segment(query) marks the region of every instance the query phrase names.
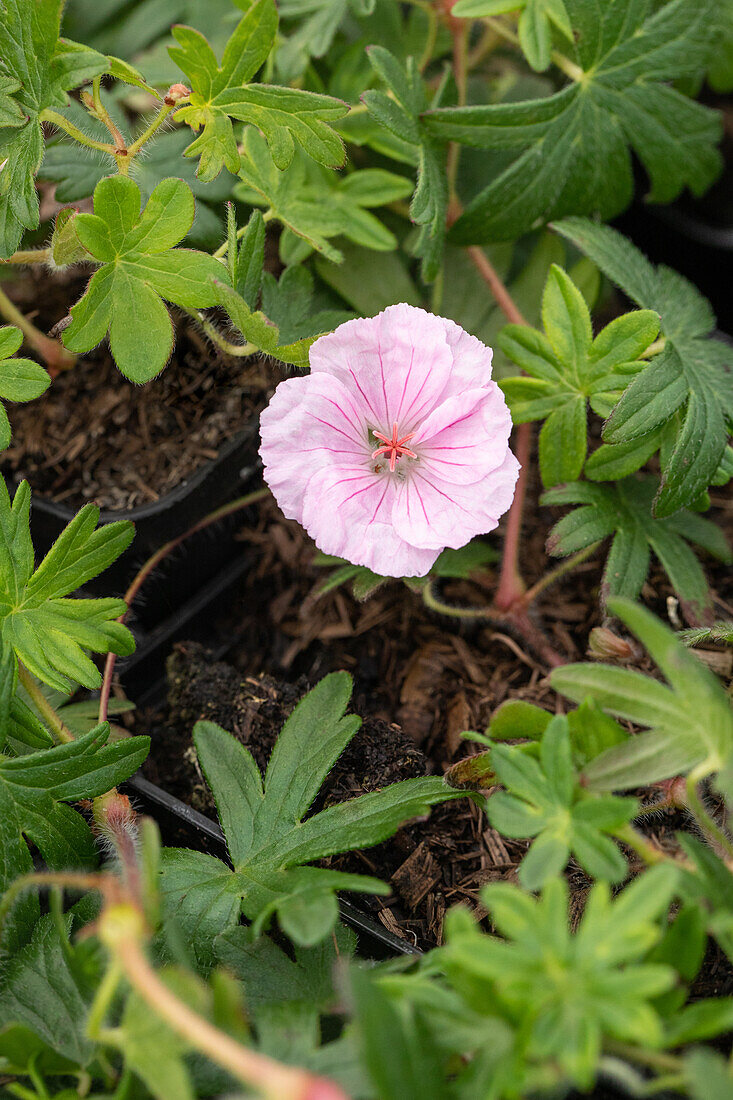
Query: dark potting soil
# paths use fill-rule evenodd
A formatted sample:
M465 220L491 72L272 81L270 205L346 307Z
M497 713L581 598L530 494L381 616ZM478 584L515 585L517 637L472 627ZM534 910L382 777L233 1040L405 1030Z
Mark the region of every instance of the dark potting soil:
M273 502L262 502L258 521L239 534L255 560L237 598L216 626L216 637L230 639L226 663L212 665L195 646L180 647L170 662L170 703L159 715L137 715L137 730L154 734L147 777L212 816L213 806L195 762L190 733L197 718L210 718L238 735L263 766L286 715L303 692L331 670L346 669L354 676L353 711L366 720L362 731L331 774L322 794L326 801L349 797L398 779L426 773L439 774L476 748L459 736L467 729L484 731L496 706L508 698L527 700L554 711L563 705L548 684L547 669L525 643L495 624L459 625L426 609L419 595L394 582L360 604L345 588L317 596L325 572L313 564L313 546L297 525L283 519ZM389 930L422 947L440 942L446 908L461 901L480 912L479 889L485 882L514 879L527 843L498 836L468 798L435 808L427 821L412 823L380 847L334 860L333 866L379 876L393 885L392 897L359 899ZM601 622L598 601L602 555L567 576L543 596L536 610L550 640L566 660L583 660L590 629ZM531 485L521 565L530 584L548 567L543 540L560 511L537 506L537 486ZM490 570L470 581L445 582L441 596L457 605L489 603L497 578ZM730 568L704 561L715 596L717 617L733 617ZM661 570L653 570L642 594L647 605L665 620L673 593ZM660 844L675 847L674 833L686 823L668 813L649 818L646 829ZM573 913L581 914L589 884L579 867L569 871ZM715 498L714 518L733 535L733 501L726 494ZM709 980L730 985L730 970L723 964ZM646 673L655 669L643 654L634 663ZM722 675L731 677L725 654L718 653Z
M115 366L105 342L78 361L74 369L60 374L40 400L9 408L13 434L10 448L3 454L2 473L28 479L32 488L76 509L90 501L110 510L127 510L159 499L217 455L221 446L262 408L264 391L273 383L273 371L259 358L244 360L222 356L185 316L173 313L177 339L171 359L161 375L142 387L125 380ZM48 333L82 295L90 273L49 273L33 270L11 284L3 284L7 292L40 330ZM34 356L26 347L22 354Z

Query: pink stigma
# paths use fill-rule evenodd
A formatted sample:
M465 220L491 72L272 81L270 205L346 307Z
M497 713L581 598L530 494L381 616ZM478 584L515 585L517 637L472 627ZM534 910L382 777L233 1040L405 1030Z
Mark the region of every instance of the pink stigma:
M417 454L405 446L417 433L413 432L398 439L398 424L394 422L391 440L383 434L375 430L371 434L385 445L377 449L371 454L372 460L383 454L389 454L389 465L391 473L395 471L397 458L404 456L416 459Z

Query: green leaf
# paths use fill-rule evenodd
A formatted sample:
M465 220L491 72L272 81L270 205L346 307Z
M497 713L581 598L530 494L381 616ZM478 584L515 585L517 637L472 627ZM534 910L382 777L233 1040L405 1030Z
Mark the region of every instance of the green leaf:
M170 56L183 71L192 90L189 103L178 110L174 117L201 133L185 152L186 157L200 157L198 174L202 180L214 179L225 165L233 174L238 171L240 159L231 119L235 119L256 126L266 138L273 159L279 169L286 169L292 160L296 142L309 156L325 166L341 166L345 157L343 142L328 124L347 113L347 105L331 97L305 91L250 82L271 53L277 32L278 16L273 0L256 0L245 13L228 41L220 65L203 34L189 27L175 26L172 31L178 45L169 49Z
M4 1053L3 1038L19 1027L26 1028L39 1045L42 1066L51 1052L69 1064L56 1068L56 1072L68 1072L71 1067L88 1067L94 1052L94 1043L87 1037L85 1023L91 1001L90 977L96 970L93 955L97 947L88 941L72 944L67 937L72 920L67 916L64 936L51 915L45 915L35 925L30 941L17 952L5 967L0 995L0 1054ZM16 1046L12 1057L17 1058L20 1053ZM20 1071L27 1069L21 1062Z
M407 1097L421 1097L425 1100L439 1100L446 1095L443 1072L436 1045L421 1014L404 1005L398 1004L388 996L368 970L352 968L350 975L350 984L363 1062L380 1100L402 1100Z
M48 108L63 108L68 101L67 92L108 69L108 62L104 56L79 44L59 39L59 29L64 0L3 0L0 10L0 162L5 163L0 178L0 257L9 257L17 248L25 229L35 229L39 223L39 205L35 187L35 176L43 157L42 112Z
M604 603L616 595L634 599L639 595L648 572L651 550L655 554L668 575L688 620L693 623L704 622L712 613L711 595L700 564L688 543L697 544L728 564L733 558L722 532L713 523L685 510L667 518L654 518L651 511L656 485L655 479L633 477L611 485L577 482L551 489L544 494L542 500L544 504L577 504L581 506L558 520L547 539L548 552L555 556L567 556L611 535L612 541L605 568L601 592Z
M11 326L2 326L0 330L0 399L15 402L23 402L33 400L41 395L50 385L50 376L42 367L33 361L23 358L13 358L23 341L23 336L20 330ZM9 446L11 437L10 424L5 410L0 402L0 452Z
M194 220L194 198L188 186L180 179L164 179L153 191L142 214L140 210L141 195L136 183L122 175L101 179L94 191L94 214L79 214L75 221L76 232L83 246L100 266L91 279L85 294L71 309L72 322L63 333L64 346L75 352L89 351L109 333L110 349L120 372L138 384L151 380L165 367L173 347L174 329L163 299L185 308L203 307L218 304L213 278L226 282L227 268L207 254L173 247L186 235Z
M535 759L518 747L498 745L491 751L491 763L498 781L506 788L490 797L487 804L487 814L493 827L506 836L536 838L520 866L520 880L527 890L536 890L563 871L571 852L591 877L617 882L627 875L626 861L616 844L608 835L630 821L637 811L638 805L634 799L588 796L579 785L573 763L568 719L562 715L549 720L540 740L539 759Z
M320 256L316 258L315 266L319 277L347 303L363 316L373 316L394 302L404 302L418 307L423 299L407 269L405 259L400 252L378 252L346 242L340 243L342 262L335 263Z
M47 866L53 870L93 868L98 860L93 834L83 817L65 803L91 798L105 793L131 776L147 756L150 740L146 737L131 737L108 744L109 725L103 722L85 736L72 742L16 758L0 757L0 846L3 856L0 866L0 891L4 892L15 878L33 870L33 861L26 842L37 848ZM14 907L8 934L9 947L25 938L39 911L37 897L26 894Z
M306 816L329 770L359 728L359 718L343 715L351 693L351 679L346 673L332 673L303 698L288 719L273 750L263 784L250 753L214 723L198 722L193 732L199 763L214 795L234 870L212 857L180 849L167 850L164 856L162 890L168 916L193 945L202 964L211 964L214 935L236 925L240 909L253 925L253 934L257 935L274 915L297 944L309 946L329 933L339 913L333 897L341 889L383 893L389 889L377 880L304 865L337 853L372 846L393 834L403 823L426 812L429 806L457 796L438 777L406 780Z
M606 220L623 211L633 196L631 149L638 156L651 180L650 201L671 202L686 186L699 195L707 189L720 171L720 116L685 97L667 82L704 69L720 24L718 0L705 0L691 5L685 0L674 0L650 16L648 4L634 0L617 0L611 5L588 4L586 0L564 0L574 42L566 48L575 70L570 84L545 99L509 104L444 108L424 113L421 124L437 139L457 141L484 148L516 150L516 157L469 205L450 231L450 239L461 245L517 238L539 222L569 214L596 214ZM544 60L541 42L534 41L535 60ZM531 42L531 26L526 22L525 42Z
M577 702L591 696L604 711L651 729L599 754L584 768L583 780L591 789L610 790L644 786L675 775L692 771L701 776L720 770L729 761L733 744L733 716L723 688L711 671L687 651L671 630L661 624L651 613L626 599L616 598L609 603L609 611L619 617L643 643L669 682L666 686L638 672L603 664L579 664L565 666L552 672L551 681L556 690Z
M281 341L286 345L333 330L341 323L352 318L353 314L346 311L315 309L312 303L314 288L313 276L307 268L298 264L284 269L278 281L270 272L264 274L262 282L262 308L268 319L278 327Z
M318 334L299 339L289 344L282 344L278 327L261 312L251 310L243 298L223 282L214 281L213 285L219 304L246 341L250 342L267 354L283 362L291 364L304 371L309 367L309 350Z
M428 283L436 278L441 263L444 245L448 190L445 167L445 150L440 138L433 137L421 120L420 115L428 107L428 95L414 58L408 57L404 64L382 46L372 46L368 52L369 60L375 72L386 85L390 93L372 89L366 91L361 98L371 116L396 137L415 147L417 162L417 181L410 208L411 219L421 228L414 253L422 259L422 277Z
M336 1039L326 1042L328 1019L338 1006L338 996L333 986L337 967L353 956L356 936L342 925L337 925L333 934L312 947L293 946L291 955L264 935L253 942L247 930L240 925L220 935L215 944L217 959L244 985L248 1015L256 1031L258 1047L264 1054L294 1063L313 1072L326 1073L351 1095L367 1095L353 1036L342 1035Z
M666 347L633 380L612 413L604 429L604 439L613 444L625 444L637 439L641 443L660 427L668 425L676 440L662 457L662 481L654 503L655 516L667 516L697 500L713 481L725 454L729 425L733 417L733 377L730 370L731 350L727 345L710 338L716 323L710 304L689 282L665 266L655 267L628 241L613 229L578 218L569 218L553 227L594 261L635 303L659 313Z
M437 577L447 578L468 579L475 573L483 571L490 564L496 562L500 557L495 547L480 539L475 539L459 550L447 549L442 552L430 572Z
M321 58L327 53L340 26L350 11L357 15L370 14L374 9L376 0L280 0L278 7L281 18L285 20L300 20L285 39L278 52L279 65L285 64L289 73L299 75L306 67L311 57Z
M544 486L548 487L577 479L582 471L587 450L587 405L600 395L626 388L628 371L654 340L659 330L659 317L651 311L635 311L613 320L594 340L589 309L581 292L562 268L552 265L543 294L542 314L544 333L519 325L507 325L499 335L499 346L506 356L524 370L529 378L506 378L500 383L516 422L546 419L539 437L540 470Z
M733 1078L728 1063L722 1056L711 1050L701 1049L694 1049L685 1056L685 1082L692 1100L733 1100Z
M4 483L0 484L0 639L25 666L43 682L65 693L80 684L89 688L100 687L101 674L83 650L128 655L134 650L134 640L128 629L115 620L127 610L124 601L110 598L94 599L69 599L68 594L106 569L129 545L135 532L132 523L125 521L114 522L95 530L100 510L91 504L85 506L63 531L35 571L29 525L30 491L26 482L19 486L12 503Z
M613 1039L653 1047L662 1041L662 1022L654 1006L654 999L674 986L676 975L672 967L649 962L649 952L660 939L677 881L677 872L668 866L650 869L612 899L607 883L593 885L575 933L570 932L567 886L561 876L549 881L538 899L505 882L483 888L482 899L503 939L481 933L469 918L446 920L446 945L441 954L449 982L465 999L466 1005L499 1004L507 1020L522 1031L522 1063L531 1065L559 1064L564 1078L586 1092L591 1090L604 1040ZM522 1096L531 1090L520 1085Z

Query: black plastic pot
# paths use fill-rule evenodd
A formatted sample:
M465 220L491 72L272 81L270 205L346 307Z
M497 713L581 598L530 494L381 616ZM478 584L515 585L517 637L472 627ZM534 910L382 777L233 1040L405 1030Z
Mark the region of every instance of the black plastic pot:
M210 512L247 491L255 473L258 427L256 422L237 433L222 446L217 457L203 466L159 501L124 511L102 511L100 523L129 518L135 523L136 533L132 545L109 569L84 587L92 595L122 595L142 564L157 550L192 527ZM160 567L153 583L147 585L135 611L135 620L147 630L152 629L172 615L224 567L239 551L232 536L242 516L234 516L187 539ZM37 555L44 554L74 515L75 509L36 493L32 496L31 528Z

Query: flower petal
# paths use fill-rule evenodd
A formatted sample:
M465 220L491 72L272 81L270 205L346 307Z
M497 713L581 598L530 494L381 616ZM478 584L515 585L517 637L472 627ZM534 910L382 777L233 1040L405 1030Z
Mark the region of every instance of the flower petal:
M453 357L453 367L450 378L449 394L459 393L464 389L487 386L492 377L492 349L484 344L477 338L467 332L452 320L439 317L445 328L445 335Z
M443 401L421 425L410 444L419 454L419 462L413 466L431 477L454 484L472 484L484 478L488 473L501 465L507 453L509 435L512 427L510 414L503 395L496 384L491 382L481 389L472 389Z
M359 404L369 425L391 436L393 423L398 422L401 434L409 433L432 411L448 384L453 366L453 357L446 340L446 330L444 321L416 307L400 304L389 307L375 317L345 322L332 333L318 339L310 349L310 363L313 374L328 374L341 380Z
M427 549L460 548L477 535L486 533L496 528L500 517L511 505L520 464L509 450L501 466L487 474L482 481L468 485L461 485L438 479L416 467L399 487L392 510L392 519L395 531L413 546Z
M260 454L265 467L264 477L286 517L301 521L304 494L309 481L317 470L342 464L368 464L370 449L366 428L348 390L338 380L320 375L309 375L287 379L279 384L267 408L262 412L260 421L261 441Z
M392 512L397 480L388 476L380 476L357 465L350 469L334 468L318 471L310 480L305 495L302 523L321 551L347 559L352 563L365 566L381 576L424 576L438 557L439 550L418 548L407 543L398 535L392 523Z

